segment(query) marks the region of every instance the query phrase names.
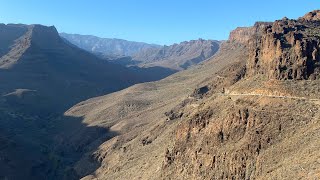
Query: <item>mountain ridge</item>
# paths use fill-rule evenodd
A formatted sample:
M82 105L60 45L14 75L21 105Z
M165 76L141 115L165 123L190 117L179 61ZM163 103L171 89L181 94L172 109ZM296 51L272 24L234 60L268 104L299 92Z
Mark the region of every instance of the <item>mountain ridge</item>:
M113 56L117 57L120 56L129 56L143 49L160 47L160 45L144 43L145 42L128 41L128 40L113 38L102 38L92 35L69 34L67 33L60 33L60 37L61 36L77 46L90 52L103 55L101 56L104 57Z
M219 49L220 45L220 41L210 40L199 39L195 40L186 41L168 46L164 46L159 49L149 49L143 50L133 55L132 59L141 62L141 66L147 66L145 67L154 66L161 66L179 70L187 69L189 67L197 64L213 56Z

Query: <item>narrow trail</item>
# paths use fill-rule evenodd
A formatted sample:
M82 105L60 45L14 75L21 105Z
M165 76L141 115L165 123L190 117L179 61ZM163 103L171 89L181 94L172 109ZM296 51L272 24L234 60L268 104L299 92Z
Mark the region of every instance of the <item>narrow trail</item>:
M259 94L253 93L246 93L242 94L236 93L220 93L220 95L229 96L251 96L264 97L275 98L290 99L294 99L310 101L315 103L316 104L320 105L320 99L311 99L304 97L292 96L288 96L272 95Z

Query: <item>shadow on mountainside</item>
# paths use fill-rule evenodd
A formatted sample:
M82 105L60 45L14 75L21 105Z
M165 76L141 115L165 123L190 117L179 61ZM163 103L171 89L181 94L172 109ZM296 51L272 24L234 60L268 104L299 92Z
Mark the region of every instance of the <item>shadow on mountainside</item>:
M111 132L106 128L94 126L88 126L82 122L83 117L73 117L61 115L54 117L44 117L26 116L6 109L1 106L0 117L1 121L0 132L0 179L73 179L77 179L93 172L99 166L99 162L89 155L103 142L115 136L116 132ZM87 155L91 162L77 171L81 173L80 174L73 168L76 162Z
M176 70L168 68L158 66L152 67L143 67L133 66L128 68L132 70L132 71L142 75L146 77L147 79L147 81L157 81L167 77L179 71L177 70Z
M67 43L59 37L57 30L53 26L47 27L40 25L6 24L0 24L0 148L0 179L77 179L81 176L94 171L98 165L93 158L91 163L76 172L73 168L74 164L89 152L95 149L103 142L116 135L105 128L85 125L82 117L70 117L63 115L68 109L78 103L87 99L121 90L135 84L160 79L170 74L151 76L156 70L152 70L145 74L134 72L130 69L101 60L92 54Z
M88 153L94 151L102 143L116 135L114 132L110 132L107 128L91 126L90 127L83 123L83 118L79 117L70 117L63 115L67 110L74 105L84 100L97 96L103 95L123 89L134 84L126 81L122 82L97 76L92 76L84 71L69 73L64 73L63 66L51 65L44 64L41 66L37 64L37 69L33 68L34 63L16 63L13 69L0 69L0 103L0 179L36 179L77 179L93 172L100 164L93 159L90 160L91 164L87 164L76 172L73 168L76 162ZM145 81L159 80L169 75L175 73L171 70L155 67L153 68L141 68L133 70L140 73L141 77L145 75ZM123 78L136 78L123 73ZM58 57L57 60L51 60L47 63L62 61ZM134 83L145 82L143 81L137 81ZM52 69L46 68L58 66Z

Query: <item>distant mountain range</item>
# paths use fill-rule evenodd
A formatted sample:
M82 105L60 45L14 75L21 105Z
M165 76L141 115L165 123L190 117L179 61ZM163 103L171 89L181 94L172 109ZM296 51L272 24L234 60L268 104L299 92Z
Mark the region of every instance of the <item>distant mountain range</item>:
M185 41L178 44L174 44L169 46L163 46L138 42L134 42L118 39L100 38L95 36L60 33L60 36L64 38L71 43L79 47L95 54L102 58L113 62L114 63L120 64L128 66L135 65L142 67L155 67L159 66L176 70L182 70L199 63L213 56L218 51L220 43L219 41L198 39L198 40Z
M220 45L220 41L198 39L198 40L185 41L178 44L174 44L169 46L164 46L160 48L151 48L140 51L132 56L132 60L140 62L140 64L146 67L159 66L179 70L187 69L189 67L197 64L213 56L218 50Z
M90 35L69 34L65 33L60 33L60 36L64 38L73 44L83 49L96 54L100 54L102 56L109 57L130 56L142 50L148 49L151 48L160 48L161 46L159 45L143 43L144 42L139 42L129 41L121 39L107 38L102 38Z

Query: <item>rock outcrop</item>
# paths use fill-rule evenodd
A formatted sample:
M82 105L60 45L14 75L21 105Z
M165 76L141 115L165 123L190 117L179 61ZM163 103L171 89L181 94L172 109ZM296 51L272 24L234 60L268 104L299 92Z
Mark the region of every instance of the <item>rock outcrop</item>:
M249 41L249 59L247 65L247 69L248 75L263 74L269 78L282 80L289 79L301 80L302 79L320 79L320 58L319 54L320 46L320 29L319 27L320 23L318 18L320 13L319 11L314 11L297 20L285 18L276 21L269 25L257 24L253 27L257 30Z
M168 146L164 153L161 179L293 179L319 179L319 166L313 166L315 157L319 157L318 150L309 150L314 146L319 146L312 133L318 131L319 107L315 103L319 94L320 65L319 58L319 28L318 11L314 11L297 20L291 20L284 18L273 23L257 23L251 28L239 28L231 33L229 42L245 45L248 50L247 60L233 66L238 68L227 68L220 72L218 78L212 78L212 82L205 87L210 87L203 95L192 102L177 106L170 111L170 122L180 121L174 133L174 145ZM296 170L298 166L306 166L306 172ZM300 146L297 142L302 142L306 144ZM201 88L193 94L199 94ZM311 136L308 140L302 137ZM300 81L284 81L292 79ZM176 114L181 114L181 116L172 116ZM243 62L244 68L240 68ZM218 89L224 89L220 93ZM194 105L198 100L198 106ZM304 154L300 152L309 152Z
M239 27L234 30L232 31L231 32L229 36L229 41L234 42L242 43L243 44L247 43L252 36L255 32L253 27Z
M304 17L299 18L299 20L310 21L319 21L320 19L320 10L317 10L310 12L303 16Z

